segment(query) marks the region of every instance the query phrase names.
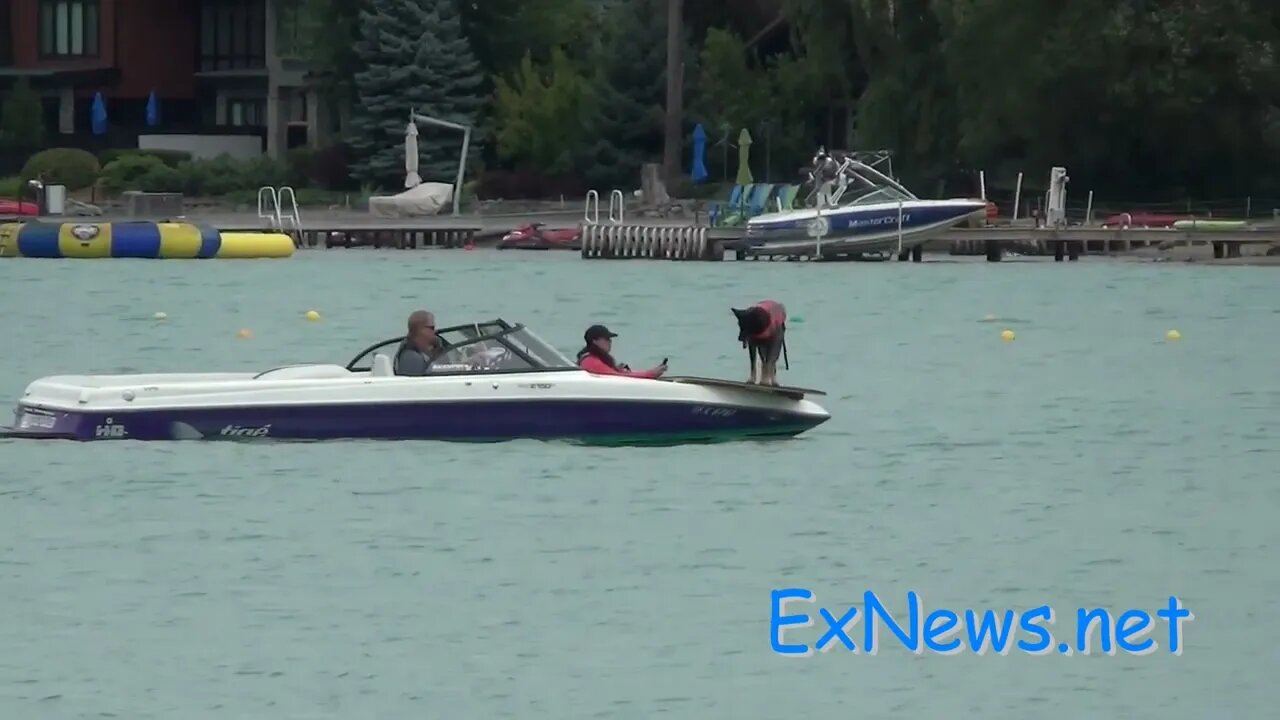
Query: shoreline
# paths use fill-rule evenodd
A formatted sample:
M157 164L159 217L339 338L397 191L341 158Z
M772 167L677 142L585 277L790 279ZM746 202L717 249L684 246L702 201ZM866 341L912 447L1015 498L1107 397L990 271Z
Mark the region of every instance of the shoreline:
M411 227L426 232L467 228L475 239L477 247L490 248L506 233L526 224L541 223L553 228L581 225L584 219L582 210L573 208L491 213L466 213L404 218L374 216L366 211L328 208L300 212L303 227L310 229L341 228L353 231L379 232ZM1268 251L1280 253L1280 243L1253 242L1241 245L1239 257L1216 258L1207 237L1194 244L1180 244L1172 238L1163 243L1126 250L1082 253L1081 257L1094 261L1102 259L1124 262L1169 263L1234 267L1280 267L1280 254L1269 255ZM225 231L260 232L269 228L269 222L253 211L235 212L192 208L173 220L213 226ZM13 222L96 223L155 221L160 218L125 217L112 213L99 216L0 217L0 224ZM654 217L638 212L627 219L632 223L658 227L688 226L696 220L690 217ZM922 248L925 255L946 255L960 259L973 254L953 252L955 239L944 235L926 242ZM1004 261L1020 262L1031 259L1052 261L1052 254L1022 254L1016 246L1007 248ZM331 249L318 245L307 249ZM347 250L356 248L331 248Z

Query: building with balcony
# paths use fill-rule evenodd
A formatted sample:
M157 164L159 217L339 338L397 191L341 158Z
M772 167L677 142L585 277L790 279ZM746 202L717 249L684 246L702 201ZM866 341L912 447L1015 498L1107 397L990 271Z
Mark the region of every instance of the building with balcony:
M288 148L321 145L329 132L331 117L307 82L305 65L297 58L298 0L0 0L0 103L19 78L25 78L43 98L47 145L98 148L140 146L190 150L198 155L266 153L275 157ZM108 110L107 134L93 135L91 112L94 96L101 91ZM160 121L156 127L147 125L147 103L153 92L159 101Z

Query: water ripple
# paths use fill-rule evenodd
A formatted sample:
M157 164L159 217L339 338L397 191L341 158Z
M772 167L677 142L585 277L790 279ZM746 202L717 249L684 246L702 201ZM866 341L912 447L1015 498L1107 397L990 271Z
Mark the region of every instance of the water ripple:
M865 716L1102 717L1261 717L1270 711L1279 585L1275 423L1280 407L1269 329L1280 298L1272 272L1104 263L865 265L584 263L571 254L307 252L285 263L0 262L0 328L6 340L0 384L11 399L34 377L55 372L257 368L306 360L346 361L370 342L398 333L408 312L426 306L446 322L501 316L526 322L570 353L587 325L603 321L620 334L618 354L635 366L669 356L678 373L738 377L745 364L728 309L772 295L791 309L789 382L826 389L833 421L798 441L655 449L606 449L533 442L478 446L423 443L89 445L0 442L0 569L6 652L0 656L0 713L7 717L776 717L793 714L798 697L811 715L847 715L851 697ZM873 658L832 653L784 663L768 651L769 589L809 585L826 607L859 605L868 588L899 609L908 590L920 591L927 609L977 607L1156 607L1174 593L1196 612L1182 658L918 657L889 645ZM58 303L29 301L56 281ZM1142 685L1162 688L1157 700L1133 698ZM999 342L1005 325L1018 327L1016 342ZM1185 336L1178 344L1162 340L1173 326ZM300 321L313 306L325 321Z

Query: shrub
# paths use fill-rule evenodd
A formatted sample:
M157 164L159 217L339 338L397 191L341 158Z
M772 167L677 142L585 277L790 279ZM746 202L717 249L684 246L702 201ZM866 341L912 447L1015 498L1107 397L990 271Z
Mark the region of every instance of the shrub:
M290 180L289 166L287 161L276 160L264 155L256 158L239 161L239 171L240 189L256 190L263 186L277 186L289 184Z
M129 190L142 190L140 180L154 170L165 167L164 163L158 158L140 155L123 155L107 164L103 169L101 179L102 189L113 194Z
M154 167L139 179L139 190L146 192L182 192L185 185L185 179L177 169L162 163Z
M480 199L503 199L507 200L528 199L555 199L561 196L583 198L587 189L584 181L579 177L548 175L532 171L489 171L482 174L476 185L476 196Z
M36 153L28 159L21 173L24 182L29 179L42 177L46 184L63 184L71 191L80 190L91 186L97 181L101 168L97 158L87 151L71 148L53 148Z
M207 160L196 160L180 163L177 169L183 183L182 192L189 196L217 196L224 195L243 188L240 178L240 166L236 160L227 155L223 155L216 158Z
M7 199L16 199L23 194L23 182L21 178L17 177L8 177L6 178L0 178L0 198Z
M192 159L191 153L185 151L167 150L132 149L110 149L102 152L98 155L99 161L104 168L112 162L123 157L132 156L152 157L157 159L167 166L175 168L181 163Z
M317 150L302 148L289 151L287 160L289 167L289 182L296 187L311 187L324 190L341 191L358 189L358 185L352 176L350 168L351 151L348 145L338 143Z
M20 77L16 82L7 101L0 108L0 144L13 148L35 148L40 146L44 139L43 112L40 96L32 89L27 78Z

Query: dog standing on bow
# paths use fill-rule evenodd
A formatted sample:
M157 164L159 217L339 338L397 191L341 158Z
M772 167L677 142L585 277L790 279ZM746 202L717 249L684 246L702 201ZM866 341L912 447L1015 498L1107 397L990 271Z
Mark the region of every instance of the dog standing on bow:
M765 300L745 309L731 308L739 327L739 340L748 351L750 366L750 373L747 383L777 386L777 363L780 356L789 370L789 362L786 357L785 337L787 316L783 305L771 300ZM760 358L757 367L757 354Z

